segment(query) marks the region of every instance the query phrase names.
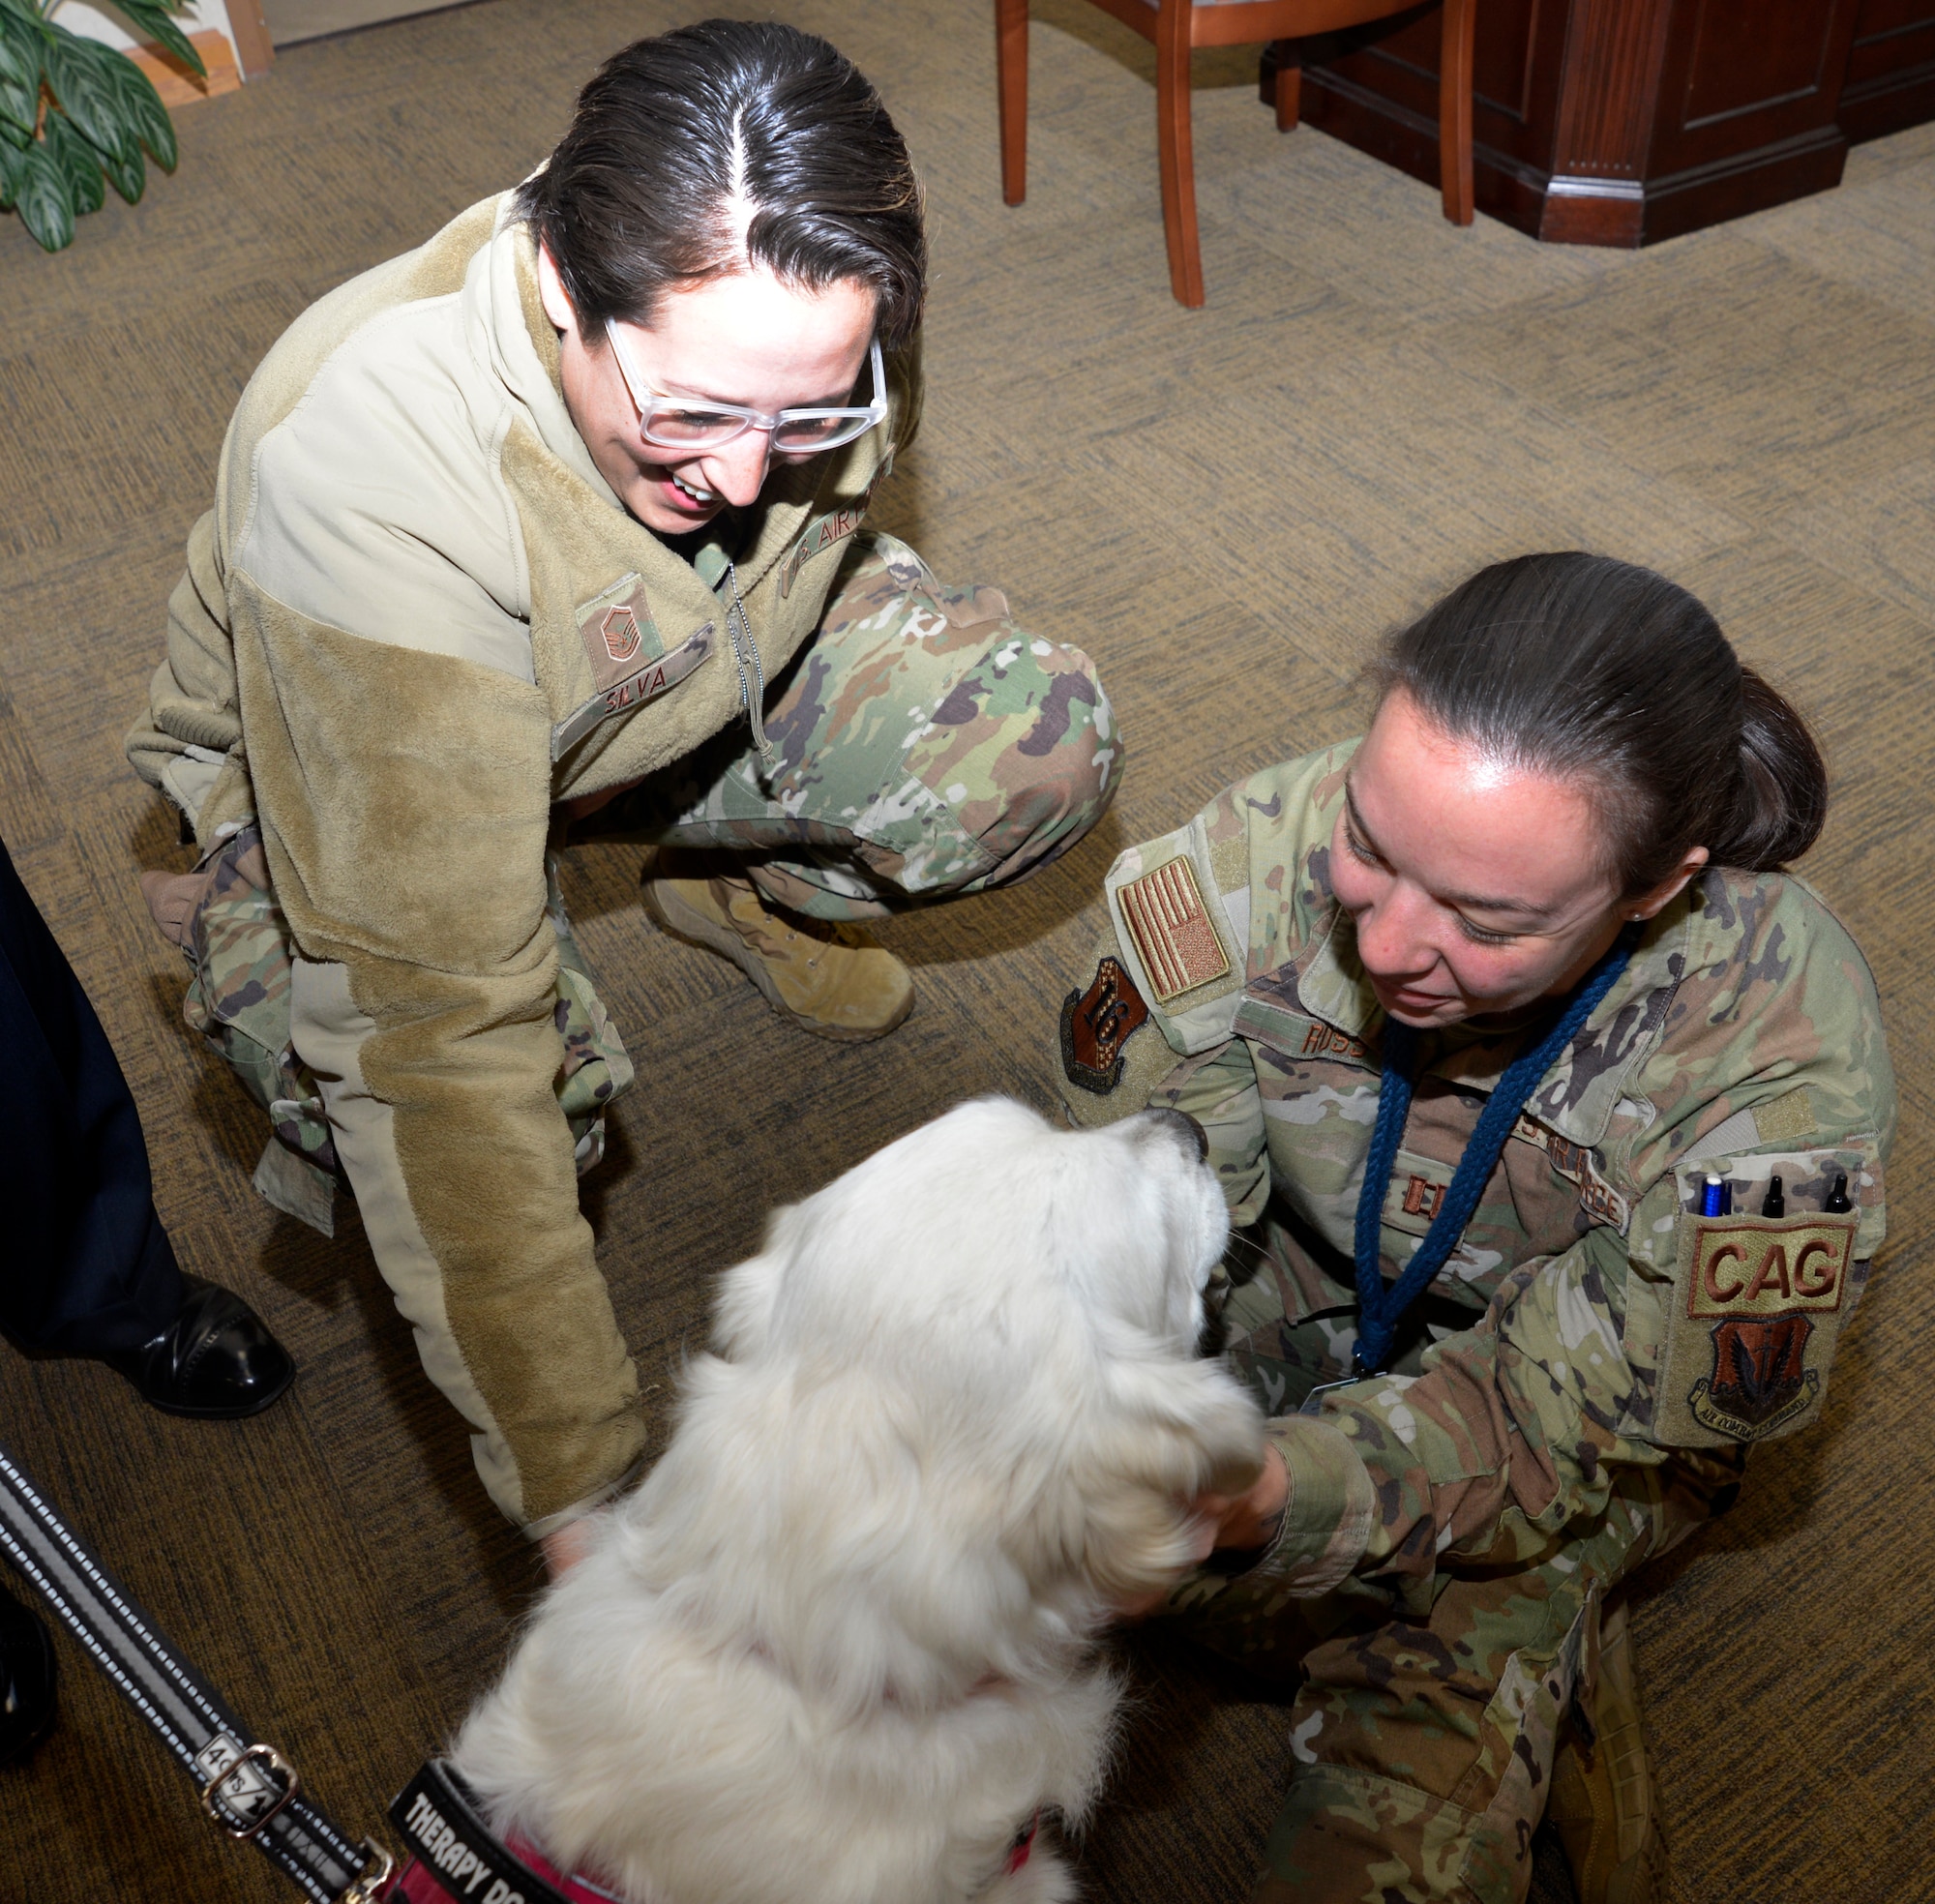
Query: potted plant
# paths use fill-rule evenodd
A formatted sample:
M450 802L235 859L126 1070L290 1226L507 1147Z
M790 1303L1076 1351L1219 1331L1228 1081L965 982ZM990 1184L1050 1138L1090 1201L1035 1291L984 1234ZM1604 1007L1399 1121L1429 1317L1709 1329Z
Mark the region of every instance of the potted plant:
M130 204L139 201L145 183L144 150L167 172L177 164L177 144L169 115L146 75L123 52L68 31L51 17L63 0L0 0L0 209L15 208L31 235L49 253L72 242L76 217L101 208L105 196L104 176ZM110 0L131 24L198 74L206 74L200 55L170 15L187 0Z

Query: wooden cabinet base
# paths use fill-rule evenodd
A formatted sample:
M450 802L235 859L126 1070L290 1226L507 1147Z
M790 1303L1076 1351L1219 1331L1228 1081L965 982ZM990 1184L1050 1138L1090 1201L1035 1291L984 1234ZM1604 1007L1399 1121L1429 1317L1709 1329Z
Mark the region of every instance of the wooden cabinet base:
M154 85L163 102L171 111L184 105L238 89L243 82L228 38L217 30L205 30L189 36L207 70L206 76L194 74L191 68L154 43L146 43L133 49L129 55Z
M1489 0L1478 10L1474 68L1474 193L1477 209L1547 242L1634 247L1700 228L1838 185L1850 144L1935 117L1935 0ZM1424 180L1437 183L1437 8L1426 7L1392 26L1359 29L1280 50L1301 60L1303 120ZM1272 103L1279 47L1265 52L1261 96Z

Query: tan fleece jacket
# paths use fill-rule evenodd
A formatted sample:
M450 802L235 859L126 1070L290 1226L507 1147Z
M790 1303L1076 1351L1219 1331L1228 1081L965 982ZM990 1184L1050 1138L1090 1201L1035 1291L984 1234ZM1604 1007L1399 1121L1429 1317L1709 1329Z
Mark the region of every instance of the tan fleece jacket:
M223 824L255 814L295 948L293 1043L317 1078L378 1264L416 1330L427 1370L473 1425L479 1473L505 1514L538 1535L597 1503L626 1476L643 1445L635 1380L578 1205L571 1138L552 1088L562 1051L551 1015L557 953L546 911L545 848L552 802L631 782L678 759L741 715L741 680L722 602L691 567L626 513L590 460L560 395L556 337L538 301L533 242L507 194L470 208L421 249L352 280L307 312L276 344L247 388L224 441L214 510L194 525L145 724L127 742L135 768L178 802L205 846ZM814 462L777 469L743 525L737 579L762 674L770 680L811 635L869 491L918 417L913 353L888 367L892 410L886 426Z

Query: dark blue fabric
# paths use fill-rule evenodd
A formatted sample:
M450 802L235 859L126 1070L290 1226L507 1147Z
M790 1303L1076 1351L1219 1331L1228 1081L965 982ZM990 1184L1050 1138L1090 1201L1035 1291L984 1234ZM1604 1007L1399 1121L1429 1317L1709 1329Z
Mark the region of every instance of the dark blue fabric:
M1356 1364L1360 1373L1377 1373L1389 1355L1398 1321L1442 1268L1474 1212L1522 1108L1625 967L1641 933L1629 925L1575 990L1545 1035L1505 1069L1482 1112L1439 1209L1404 1270L1387 1288L1382 1275L1380 1238L1387 1188L1412 1101L1419 1033L1387 1016L1383 1036L1384 1064L1378 1111L1355 1216L1354 1251L1359 1308Z
M92 1356L136 1347L164 1329L181 1308L185 1294L173 1251L153 1205L147 1151L135 1106L97 1016L0 843L0 1211L6 1237L0 1248L0 1326L25 1349Z

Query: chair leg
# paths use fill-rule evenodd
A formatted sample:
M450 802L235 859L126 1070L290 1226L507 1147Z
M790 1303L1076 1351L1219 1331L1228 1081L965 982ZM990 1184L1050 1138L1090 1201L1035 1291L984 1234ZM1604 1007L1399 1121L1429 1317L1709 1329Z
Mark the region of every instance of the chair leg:
M1027 114L1028 30L1028 0L995 0L1003 202L1012 206L1024 202L1026 191Z
M1473 71L1475 0L1444 0L1441 63L1441 184L1444 218L1460 226L1473 223L1474 213L1473 163Z
M1294 41L1280 41L1275 45L1274 104L1277 130L1283 134L1297 128L1300 110L1300 43Z
M1165 229L1174 296L1186 308L1200 308L1205 302L1194 188L1190 104L1190 19L1192 0L1160 0L1156 34L1158 139Z

